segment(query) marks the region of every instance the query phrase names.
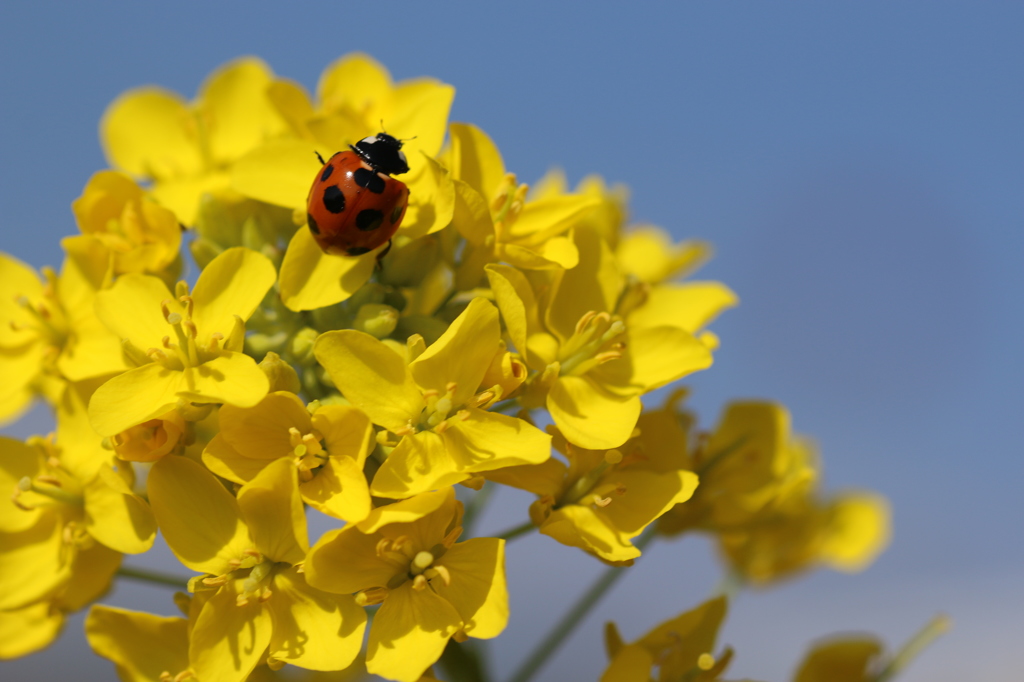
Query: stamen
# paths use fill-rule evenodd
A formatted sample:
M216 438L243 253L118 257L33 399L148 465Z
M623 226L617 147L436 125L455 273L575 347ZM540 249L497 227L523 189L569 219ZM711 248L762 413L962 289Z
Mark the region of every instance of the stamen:
M370 606L382 603L388 595L389 591L386 587L372 587L356 593L354 598L358 606Z

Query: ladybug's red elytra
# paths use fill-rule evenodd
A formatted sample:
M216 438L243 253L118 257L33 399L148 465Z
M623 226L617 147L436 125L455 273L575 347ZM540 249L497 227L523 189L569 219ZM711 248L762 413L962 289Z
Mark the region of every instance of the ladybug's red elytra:
M400 225L408 204L409 191L406 184L390 176L407 173L409 169L405 155L401 150L402 141L382 132L349 146L351 151L337 152L325 162L317 153L323 165L314 180L307 199L307 223L314 238L323 251L329 254L352 257L363 255L388 242L388 247L377 257L378 263L390 248L390 241Z

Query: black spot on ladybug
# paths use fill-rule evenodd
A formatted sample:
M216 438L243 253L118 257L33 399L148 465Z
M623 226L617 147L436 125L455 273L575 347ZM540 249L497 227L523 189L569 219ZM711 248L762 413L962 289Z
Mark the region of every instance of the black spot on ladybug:
M358 185L367 189L376 194L380 194L384 192L386 185L385 181L375 172L364 168L359 168L353 174L353 179Z
M307 222L310 229L314 234L319 235L320 231L318 226L315 220L311 214L307 213Z
M332 185L324 188L323 198L323 202L326 209L330 212L336 214L343 212L345 208L345 197L338 185Z
M352 256L357 256L362 255L371 251L372 249L365 247L351 247L345 250L347 255Z
M392 211L390 217L390 223L393 224L397 222L400 218L404 209L404 205L396 205Z
M377 229L382 225L384 217L382 211L375 209L365 209L360 211L356 218L356 224L357 228L363 231L371 231Z
M330 164L327 164L324 169L320 177L321 182L325 181L333 174L334 166Z

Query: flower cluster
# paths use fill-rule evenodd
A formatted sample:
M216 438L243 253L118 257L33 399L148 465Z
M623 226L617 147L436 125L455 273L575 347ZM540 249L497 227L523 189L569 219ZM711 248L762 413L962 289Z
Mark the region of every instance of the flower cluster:
M118 573L123 555L147 552L158 530L192 578L175 599L180 618L93 605L85 624L89 644L128 680L226 682L269 678L286 664L312 671L364 670L393 680L415 682L459 642L498 637L510 617L504 558L506 540L532 529L616 567L629 566L649 540L693 532L712 533L731 572L743 583L764 584L819 564L854 570L868 564L887 543L888 516L884 499L861 492L823 498L810 443L790 435L786 410L773 403L733 403L714 430L702 433L675 393L663 407L644 412L645 395L711 365L719 339L706 327L737 298L720 282L684 280L710 255L704 242L675 243L658 227L627 225L625 192L591 177L572 190L556 172L529 188L507 169L495 143L475 125L447 121L455 89L432 78L398 82L366 55L350 55L327 67L313 96L251 57L213 72L192 102L158 87L135 89L115 100L104 117L100 134L112 169L94 174L72 206L81 233L62 240L65 260L58 274L0 254L0 420L9 422L39 398L54 409L56 433L23 441L0 439L0 481L14 496L0 504L0 657L15 657L43 648L57 636L65 615L101 597ZM405 144L409 206L389 253L342 257L322 253L306 225L306 195L324 157L381 129ZM627 645L610 629L608 680L643 679L659 664L663 679L715 680L729 657L713 658L714 634L726 610L721 597ZM474 537L470 519L494 486L512 486L536 494L523 526L500 537ZM308 513L327 515L336 527L310 544Z

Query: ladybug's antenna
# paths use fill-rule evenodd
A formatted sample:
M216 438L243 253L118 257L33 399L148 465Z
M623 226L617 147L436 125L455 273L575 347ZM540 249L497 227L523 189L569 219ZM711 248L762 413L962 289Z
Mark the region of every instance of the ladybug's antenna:
M321 164L321 165L325 165L326 163L319 152L319 151L314 150L314 152Z

